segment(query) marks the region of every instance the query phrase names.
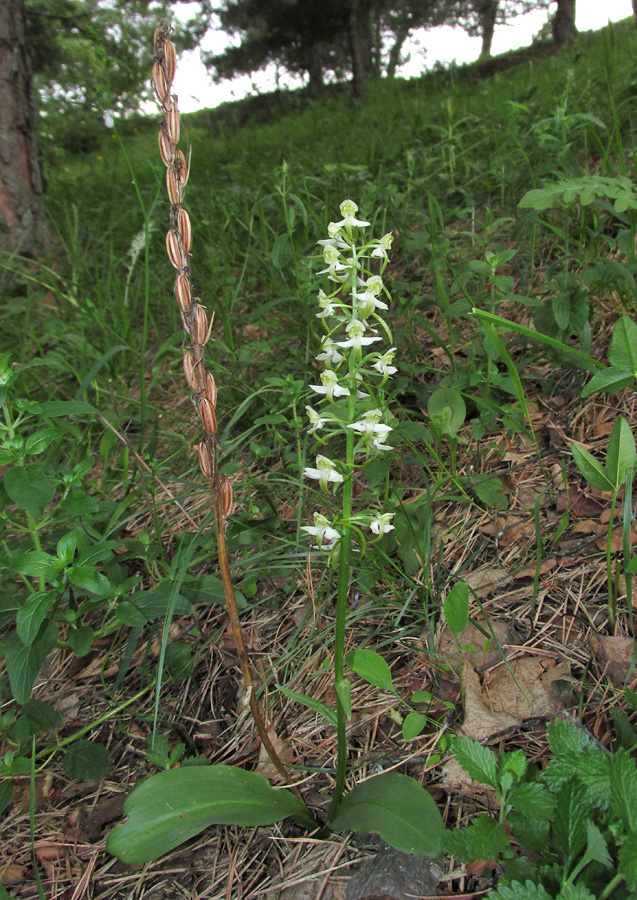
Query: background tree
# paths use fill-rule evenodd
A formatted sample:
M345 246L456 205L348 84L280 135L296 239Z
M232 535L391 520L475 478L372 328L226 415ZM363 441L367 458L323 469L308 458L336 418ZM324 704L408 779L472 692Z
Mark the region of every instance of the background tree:
M3 250L29 253L42 237L43 230L39 207L39 198L43 191L44 186L36 139L36 110L27 33L26 11L23 0L4 0L0 5L0 246Z
M577 34L577 30L575 25L576 9L576 0L557 0L557 8L552 23L553 38L557 46L563 46Z

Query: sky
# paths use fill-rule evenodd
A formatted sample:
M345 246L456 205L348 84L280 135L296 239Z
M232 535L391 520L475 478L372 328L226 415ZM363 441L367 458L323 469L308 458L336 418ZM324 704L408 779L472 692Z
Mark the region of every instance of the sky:
M174 87L182 113L216 106L225 101L241 99L250 93L274 90L276 86L274 71L245 76L217 85L213 84L196 51L180 54ZM409 61L397 71L399 75L407 78L419 76L424 69L433 67L436 62L449 63L455 60L459 64L477 60L482 43L478 37L470 37L460 28L443 26L426 31L418 31L406 49L410 56ZM576 25L579 31L598 29L632 15L631 0L576 0ZM524 16L519 16L509 24L496 27L492 50L494 55L528 44L547 20L549 12L536 10ZM222 32L210 32L202 44L204 50L219 52L227 45L227 38ZM301 86L301 80L288 79L285 86ZM187 6L182 14L186 18L196 12L196 4L189 11Z

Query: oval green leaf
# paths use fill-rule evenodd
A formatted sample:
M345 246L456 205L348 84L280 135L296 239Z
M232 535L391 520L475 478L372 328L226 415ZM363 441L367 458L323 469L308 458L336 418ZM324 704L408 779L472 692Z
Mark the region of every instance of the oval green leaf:
M366 649L354 649L346 655L345 662L353 671L366 681L376 687L390 691L394 690L389 666L382 656L374 651Z
M330 826L334 830L347 830L363 833L377 832L386 843L400 851L426 857L435 857L440 853L444 826L442 817L432 797L417 781L405 775L391 772L370 779L358 785L347 794Z
M309 817L306 807L288 790L276 790L260 775L230 766L219 765L208 767L187 767L161 772L140 783L126 800L123 811L129 820L114 827L107 839L107 850L125 863L139 864L158 858L214 823L253 826L272 824L289 816Z

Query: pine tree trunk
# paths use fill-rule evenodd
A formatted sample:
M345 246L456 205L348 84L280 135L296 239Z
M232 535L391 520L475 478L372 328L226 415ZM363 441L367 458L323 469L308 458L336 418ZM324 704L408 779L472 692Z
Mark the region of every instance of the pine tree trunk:
M576 0L557 0L557 8L553 22L552 28L554 41L557 46L563 46L567 43L577 34L577 30L575 26L575 14Z
M0 0L0 247L7 251L35 255L44 230L38 200L44 191L44 182L36 142L36 110L26 30L25 0Z
M635 17L636 23L637 25L637 0L632 0L632 6Z
M348 38L352 67L352 85L354 98L361 100L365 99L366 92L365 83L365 69L360 31L359 10L359 0L349 0L348 33Z
M482 38L482 45L480 57L481 60L490 58L498 7L498 0L486 0L481 7L479 15Z
M311 97L318 97L323 87L323 69L321 48L318 42L311 44L307 56L307 71L309 79L308 86L308 90Z

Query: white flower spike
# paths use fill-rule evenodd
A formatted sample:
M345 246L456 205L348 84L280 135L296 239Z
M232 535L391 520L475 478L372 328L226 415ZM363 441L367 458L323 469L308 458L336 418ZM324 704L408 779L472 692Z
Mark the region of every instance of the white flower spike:
M379 337L365 337L366 325L364 321L357 319L351 319L346 326L346 331L349 338L345 341L339 341L335 342L339 347L344 348L352 347L359 356L362 352L362 348L382 339Z

